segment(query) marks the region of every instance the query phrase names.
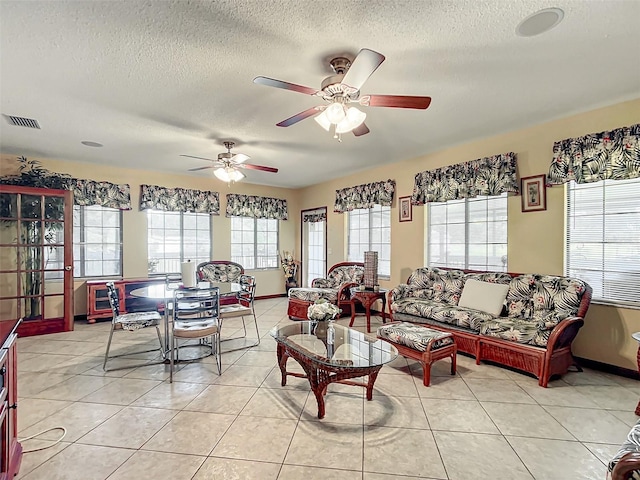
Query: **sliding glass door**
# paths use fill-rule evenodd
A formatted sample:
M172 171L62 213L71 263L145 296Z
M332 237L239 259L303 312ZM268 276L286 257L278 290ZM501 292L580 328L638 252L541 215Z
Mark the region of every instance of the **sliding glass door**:
M302 281L303 287L310 287L313 279L318 278L325 278L327 269L326 260L326 234L327 230L326 226L327 210L325 207L301 211L302 223L302 248L303 266Z

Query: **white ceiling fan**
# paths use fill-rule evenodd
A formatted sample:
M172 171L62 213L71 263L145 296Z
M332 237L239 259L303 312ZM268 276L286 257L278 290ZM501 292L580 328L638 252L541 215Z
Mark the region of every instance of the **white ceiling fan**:
M431 104L431 97L423 96L375 95L361 95L360 90L365 82L382 63L385 59L384 55L369 49L362 49L353 61L343 56L334 58L329 62L336 74L328 77L322 81L320 91L312 88L261 76L255 78L254 83L260 84L320 97L328 104L312 107L278 123L277 126L287 127L316 114L315 119L327 132L333 127L334 137L339 139L342 133L353 132L356 137L369 133L369 129L364 123L366 114L357 108L348 104L355 103L368 107L385 107L400 108L425 109Z
M196 171L213 168L215 176L221 180L227 182L236 182L242 180L245 176L239 169L249 169L277 173L279 169L272 167L244 163L251 158L243 153L231 153L231 149L234 147L235 143L231 141L226 141L222 143L227 148L227 152L219 153L216 160L190 155L179 155L185 157L209 161L213 164L211 165L189 169L188 171Z

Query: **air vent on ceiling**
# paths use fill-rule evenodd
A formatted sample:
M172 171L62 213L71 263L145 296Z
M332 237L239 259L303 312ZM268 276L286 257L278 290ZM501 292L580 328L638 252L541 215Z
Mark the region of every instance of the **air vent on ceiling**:
M40 129L40 127L37 120L28 118L9 115L3 115L10 124L16 126L20 126L29 128Z

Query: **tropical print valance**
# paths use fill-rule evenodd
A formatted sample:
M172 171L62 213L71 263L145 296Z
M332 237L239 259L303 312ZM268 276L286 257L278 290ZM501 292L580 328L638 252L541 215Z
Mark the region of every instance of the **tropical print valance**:
M334 212L341 213L357 209L364 209L373 207L374 205L391 206L395 190L395 180L389 180L350 187L339 190L336 190L336 197L334 207Z
M423 172L416 174L412 200L413 205L423 205L430 202L443 202L456 199L471 198L478 196L496 196L506 192L519 193L519 188L516 173L516 153L510 152Z
M327 216L326 212L315 212L311 213L307 213L303 214L303 223L307 223L322 222L326 221L327 217Z
M108 182L101 182L85 179L74 179L71 186L73 192L74 204L81 206L90 206L95 205L123 210L131 210L130 186L127 184L115 184Z
M220 209L219 196L218 192L197 190L180 188L168 188L159 186L147 185L141 185L140 210L152 209L164 211L204 213L216 215L220 215Z
M636 124L609 131L591 134L576 138L570 138L554 143L553 154L553 160L547 177L550 184L561 184L573 180L579 183L589 183L607 179L620 180L640 177L640 124Z
M282 199L247 195L233 194L226 194L227 202L226 217L238 216L256 218L266 218L284 220L288 219L287 201Z

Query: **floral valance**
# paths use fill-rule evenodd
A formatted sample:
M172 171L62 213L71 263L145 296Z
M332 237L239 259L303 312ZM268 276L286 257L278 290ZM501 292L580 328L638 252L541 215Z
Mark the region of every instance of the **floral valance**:
M131 210L130 186L127 184L115 184L108 182L101 182L85 179L73 179L71 187L73 192L75 205L84 206L96 205L123 210Z
M168 188L159 186L147 185L141 185L140 210L152 209L165 211L184 212L207 213L219 216L220 210L219 196L218 192L178 188Z
M326 212L314 212L312 213L307 213L303 214L303 223L323 222L327 220L327 216Z
M480 196L496 196L506 192L519 193L518 181L516 174L516 154L511 152L470 161L416 174L412 200L413 205L423 205L430 202L438 202Z
M334 207L334 212L341 213L352 210L370 208L376 205L391 206L395 189L395 180L389 180L350 187L339 190L336 190L336 197Z
M266 218L284 220L288 219L287 201L282 199L247 195L233 194L226 194L227 202L226 217L238 216L256 218Z
M591 134L576 138L570 138L554 143L553 154L553 160L548 173L548 182L554 184L561 184L573 180L579 183L589 183L607 179L620 180L640 177L640 124L637 124L608 131Z

